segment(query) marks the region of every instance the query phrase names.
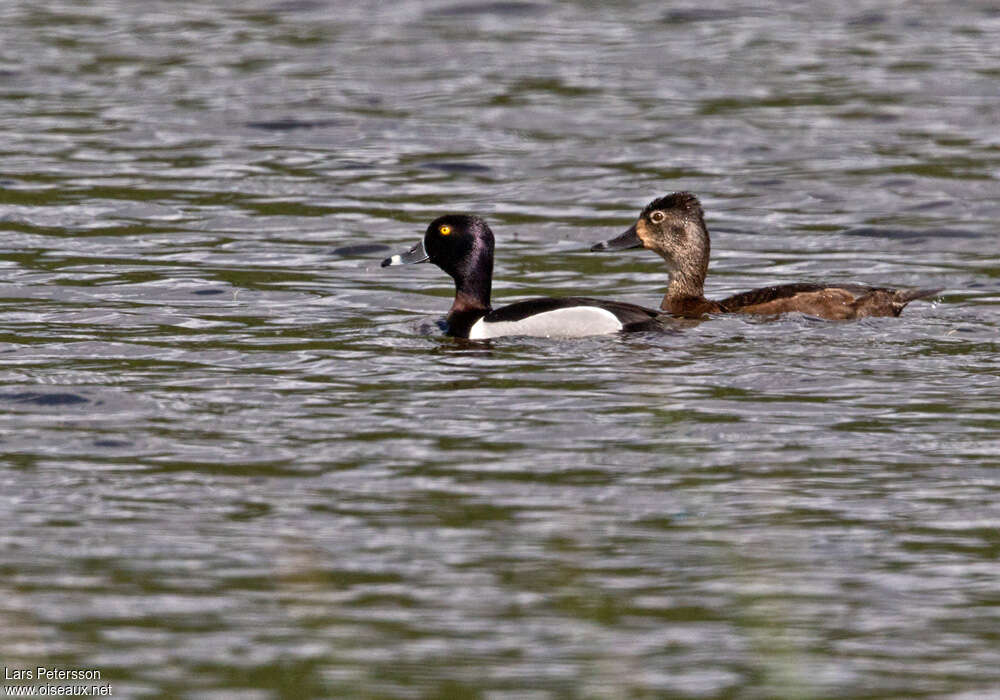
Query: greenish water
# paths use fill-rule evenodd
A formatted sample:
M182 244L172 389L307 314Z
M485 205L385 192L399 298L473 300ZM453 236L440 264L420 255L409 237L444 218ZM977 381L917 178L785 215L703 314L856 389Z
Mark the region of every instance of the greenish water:
M1000 12L994 3L701 4L548 2L140 2L5 2L0 19L0 666L99 670L116 697L267 698L973 698L1000 697L1000 462L998 405L1000 140L997 134ZM833 324L803 317L714 319L671 333L559 341L521 338L475 343L442 338L434 324L450 304L450 280L433 266L381 270L379 260L416 242L430 218L452 210L484 214L498 236L495 303L538 295L586 294L655 306L666 282L662 262L650 252L592 255L588 245L624 230L647 201L678 188L701 195L713 235L711 297L784 281L830 280L945 288L935 301L911 303L902 317Z

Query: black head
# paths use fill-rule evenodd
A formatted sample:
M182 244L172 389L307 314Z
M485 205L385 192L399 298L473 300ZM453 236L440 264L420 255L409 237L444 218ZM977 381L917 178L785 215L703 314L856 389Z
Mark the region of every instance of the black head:
M494 236L486 222L478 216L451 214L439 217L429 224L424 234L423 245L430 261L438 266L458 281L465 278L469 278L484 271L491 275L494 255Z
M494 250L494 235L483 219L470 215L451 214L439 217L430 223L426 230L422 241L413 246L408 252L392 256L382 261L382 267L428 261L434 263L454 279L457 292L467 298L469 304L488 307L492 277Z

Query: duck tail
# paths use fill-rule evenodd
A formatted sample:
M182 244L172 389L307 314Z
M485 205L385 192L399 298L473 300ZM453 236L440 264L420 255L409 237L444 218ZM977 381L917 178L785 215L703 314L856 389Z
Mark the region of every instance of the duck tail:
M939 294L944 288L913 288L897 290L894 295L893 302L902 306L914 300L933 296Z

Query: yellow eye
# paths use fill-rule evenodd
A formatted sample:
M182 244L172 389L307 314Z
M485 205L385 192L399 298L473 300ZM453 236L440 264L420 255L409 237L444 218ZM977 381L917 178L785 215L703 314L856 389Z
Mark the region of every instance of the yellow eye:
M452 232L452 228L448 225L444 224L439 227L439 233L444 236L448 235Z

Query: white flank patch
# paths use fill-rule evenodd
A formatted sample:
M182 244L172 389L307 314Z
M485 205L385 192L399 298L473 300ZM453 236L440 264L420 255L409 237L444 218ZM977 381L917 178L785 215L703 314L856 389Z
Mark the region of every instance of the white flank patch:
M481 318L471 327L469 335L469 339L485 339L509 336L526 336L570 338L615 333L622 329L623 325L613 313L603 308L591 306L580 306L557 309L537 314L518 321L506 322L486 322Z

